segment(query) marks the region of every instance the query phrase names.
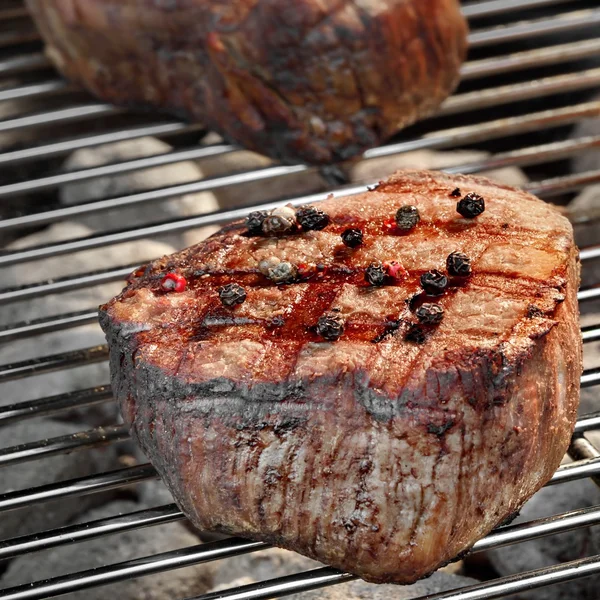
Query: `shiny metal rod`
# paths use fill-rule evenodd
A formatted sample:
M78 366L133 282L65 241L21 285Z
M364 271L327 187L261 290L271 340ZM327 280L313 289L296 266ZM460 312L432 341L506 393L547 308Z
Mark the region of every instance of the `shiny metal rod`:
M9 364L0 365L0 383L22 379L24 378L76 367L106 361L108 358L108 345L99 345L92 347L64 352L52 355L45 356Z
M498 26L490 29L486 29L473 32L469 35L469 47L474 48L516 41L544 35L567 32L597 26L600 22L600 9L587 9L536 20L525 21L513 24Z
M600 459L600 451L587 439L581 434L575 434L572 440L568 452L569 456L575 461L590 460ZM594 475L590 477L599 488L600 486L600 476Z
M174 503L163 506L102 519L11 539L0 542L0 560L11 559L21 555L65 545L86 541L97 538L151 526L160 525L185 519L184 516Z
M436 117L453 115L470 111L484 109L526 100L541 99L548 96L595 88L600 84L600 67L584 71L554 76L492 88L454 95L447 99L436 114Z
M556 65L572 61L595 57L600 53L600 39L591 39L550 46L539 49L524 51L490 58L467 62L461 69L461 77L463 81L470 80L480 77L484 77L529 69L538 69L545 66ZM503 4L505 0L500 0Z
M10 76L24 72L51 67L50 63L46 56L42 53L33 53L12 58L0 61L0 77L6 76Z
M95 118L111 116L124 111L111 105L110 104L89 104L77 106L40 113L33 114L22 117L0 121L0 133L11 131L29 129L35 127L39 127L83 120L89 118Z
M50 294L62 293L73 290L91 287L116 281L124 281L129 274L139 267L139 264L134 264L115 269L110 269L61 278L51 280L39 283L31 284L19 287L0 290L0 305L13 302L26 300Z
M12 89L0 90L0 102L11 100L18 100L36 96L54 94L72 89L71 86L62 80L53 80L51 81L43 82Z
M75 152L76 150L95 147L101 145L137 139L148 136L169 136L174 134L195 132L201 129L199 125L190 125L178 122L167 122L111 131L107 133L94 135L87 135L55 142L47 143L32 147L0 153L0 166L15 164L36 160L42 160Z
M118 488L154 479L158 479L158 475L152 466L148 464L144 464L110 471L96 475L92 475L32 488L22 491L11 492L0 495L0 512L32 507L34 505L63 498L90 494Z
M90 310L64 314L59 316L42 318L5 327L0 328L0 343L12 341L16 339L40 335L80 326L97 323L97 310Z
M582 339L584 344L593 342L600 341L600 326L590 326L582 328Z
M7 466L69 452L102 446L126 440L130 437L126 426L122 425L114 425L116 426L99 427L95 429L58 437L18 445L0 450L0 467Z
M4 600L39 600L72 592L162 572L248 553L264 546L260 543L234 538L217 542L213 542L110 565L54 578L44 581L39 581L0 591L0 598Z
M470 2L462 7L462 11L465 16L472 19L476 18L487 17L531 9L548 7L557 4L565 3L565 0L490 0L488 1Z
M574 433L579 434L589 430L596 429L600 429L600 411L598 412L592 413L585 415L578 419L575 428Z
M413 600L489 600L505 597L509 595L600 573L600 555L568 562L563 564L496 579L492 581L417 598ZM295 575L288 576L239 587L238 588L205 594L189 600L268 600L354 580L355 576L337 571L327 567Z
M110 401L114 398L110 386L105 385L97 387L68 392L44 398L22 402L0 407L0 425L4 425L10 422L18 420L54 414L68 410L85 407Z

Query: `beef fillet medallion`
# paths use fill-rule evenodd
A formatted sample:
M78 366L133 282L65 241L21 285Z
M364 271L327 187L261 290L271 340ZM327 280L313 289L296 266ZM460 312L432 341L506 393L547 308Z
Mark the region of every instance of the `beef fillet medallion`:
M456 87L467 48L467 28L458 0L174 0L163 2L148 0L27 0L27 4L47 45L47 55L66 77L102 99L121 106L157 109L208 126L235 143L283 161L322 164L349 159L389 138L402 128L434 112Z
M247 537L290 549L373 582L413 583L461 554L522 506L555 472L567 448L575 422L582 360L576 296L579 280L578 253L570 223L551 206L521 191L480 178L403 170L367 193L323 201L312 207L281 207L270 213L258 211L191 248L156 261L133 273L124 292L101 308L100 319L109 343L113 389L131 432L171 490L179 506L196 527ZM397 222L398 210L415 216L409 230ZM475 198L477 211L462 210Z

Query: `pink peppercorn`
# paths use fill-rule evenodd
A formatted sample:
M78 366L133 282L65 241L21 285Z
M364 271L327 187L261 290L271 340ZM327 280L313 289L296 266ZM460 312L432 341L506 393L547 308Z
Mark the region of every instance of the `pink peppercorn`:
M186 288L187 283L186 279L182 276L178 274L174 273L167 273L161 282L161 287L163 291L169 292L173 291L179 293L183 292Z

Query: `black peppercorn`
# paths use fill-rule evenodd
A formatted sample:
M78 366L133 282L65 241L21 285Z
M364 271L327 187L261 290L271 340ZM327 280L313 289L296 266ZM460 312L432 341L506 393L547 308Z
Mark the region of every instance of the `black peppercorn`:
M409 328L405 335L405 340L419 344L425 343L426 337L425 333L420 325L414 324L409 327Z
M444 314L444 310L440 305L431 303L425 303L418 308L415 313L419 321L424 324L429 325L435 325L440 323L442 319Z
M330 218L326 213L312 206L305 206L298 210L295 217L304 230L322 230L330 224Z
M340 338L344 331L344 325L342 320L338 316L332 315L324 315L319 318L316 328L317 334L328 341L335 341Z
M457 212L466 218L475 218L484 212L485 208L485 199L476 193L469 193L457 203Z
M363 232L359 229L346 229L341 235L342 241L346 246L352 248L356 248L363 243Z
M268 213L265 211L252 211L247 217L245 223L249 233L254 234L262 234L262 229L263 223L268 216Z
M462 194L460 188L456 187L450 194L450 197L456 198L460 198Z
M396 226L403 231L410 231L420 222L420 215L417 207L410 205L405 205L398 209L395 216Z
M422 286L427 294L431 296L441 296L448 285L448 278L438 270L432 270L423 274L420 279Z
M246 291L239 284L232 283L220 288L218 292L221 303L225 306L230 307L243 303L247 297Z
M365 279L369 285L377 287L378 286L383 286L385 283L387 275L386 269L382 265L371 264L365 271Z
M465 254L458 252L453 252L448 256L446 261L448 273L453 276L460 277L468 277L472 272L470 258Z

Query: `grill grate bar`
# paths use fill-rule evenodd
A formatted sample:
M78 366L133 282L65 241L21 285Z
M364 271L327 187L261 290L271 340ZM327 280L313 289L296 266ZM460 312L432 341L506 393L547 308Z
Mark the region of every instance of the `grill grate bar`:
M32 552L40 551L68 544L86 541L107 535L183 520L185 517L174 503L163 506L134 512L117 516L70 526L34 534L0 542L0 560L4 560ZM593 514L588 522L592 524Z
M509 166L522 166L535 165L567 158L580 153L600 147L600 135L565 140L532 147L521 148L503 153L499 153L485 160L443 169L445 172L457 174L462 173L467 174L478 173L485 170L496 169Z
M365 153L365 159L394 155L418 149L443 148L493 139L572 123L581 119L600 115L600 100L560 109L548 110L507 119L500 119L485 123L435 132L422 138L385 146ZM235 151L237 147L226 144L219 144L200 148L192 148L99 167L84 169L12 184L0 186L0 198L57 187L64 184L112 175L184 161L225 155ZM240 183L240 174L234 174L221 177L210 178L197 182L153 190L147 192L112 198L0 221L0 228L10 229L53 222L77 215L119 208L137 203L161 200L192 190L196 192L215 189ZM270 175L274 177L309 170L306 166L271 167ZM247 177L264 177L264 168L243 173ZM578 151L572 142L566 146L565 152ZM543 155L543 150L538 147L533 152ZM0 165L4 156L0 154Z
M530 50L484 59L466 62L461 71L461 77L463 81L470 80L480 77L484 77L544 66L557 65L563 63L597 56L600 51L600 40L594 39L580 41L545 47L541 49Z
M102 362L108 359L108 349L107 345L99 345L92 347L64 352L0 366L0 383L6 382L57 371L95 363Z
M4 560L32 552L40 551L68 544L81 542L117 533L183 520L185 517L174 503L163 506L134 512L117 516L70 526L7 540L0 542L0 560Z
M600 368L591 369L585 370L581 377L581 387L583 388L592 387L600 384Z
M540 99L548 96L593 88L597 87L600 83L600 67L578 72L547 77L524 82L455 95L450 97L441 107L436 116L445 116L504 105L526 100Z
M128 129L118 130L103 134L84 136L24 149L0 153L0 166L16 163L20 163L35 160L43 160L64 154L68 154L80 149L90 148L104 144L136 139L147 136L163 136L181 133L189 133L201 129L201 125L190 125L178 122L153 124Z
M583 343L589 343L597 341L600 341L600 326L590 326L582 328L582 335Z
M559 468L554 474L552 478L546 485L550 486L589 477L597 477L600 473L600 457L578 460L568 464L562 465Z
M0 591L0 598L7 600L37 600L63 594L138 577L167 571L197 564L236 556L265 548L263 543L234 538L227 540L204 544L150 556L54 578L49 580L36 582Z
M498 26L490 29L485 29L469 34L469 48L477 48L491 45L511 42L554 33L563 33L589 27L600 24L600 10L596 9L575 11L537 20L524 21L516 24Z
M11 492L0 495L0 512L14 510L63 498L90 494L117 488L152 479L157 479L158 475L150 464L142 464L134 466L56 483ZM600 475L600 458L590 458L560 466L551 479L546 485L554 485L589 477Z
M119 175L145 169L188 161L197 160L218 155L219 156L227 154L234 150L232 146L218 145L198 146L191 148L169 152L162 154L79 170L62 173L37 179L32 179L17 183L0 186L0 199L26 193L56 188L61 185L113 175ZM90 203L92 207L96 203Z
M114 269L110 269L61 278L5 290L0 290L0 305L7 303L26 300L42 296L48 294L60 293L124 279L140 265L138 263Z
M18 445L0 450L0 467L6 466L82 449L97 447L126 440L130 437L127 428L123 425L114 425L116 426L101 427L91 430L54 438Z
M68 91L73 89L68 83L63 80L52 80L33 84L16 88L8 89L0 91L0 102L21 99L43 95L48 95Z
M523 10L547 7L557 4L565 3L565 0L491 0L489 1L482 1L468 4L462 7L463 14L469 19L494 16L506 13L511 13L516 10Z
M600 286L596 287L590 288L580 290L577 295L579 303L594 300L600 298ZM0 371L1 374L1 368Z
M598 412L592 413L582 416L577 422L574 430L574 434L578 434L583 433L588 430L600 429L600 411Z
M91 104L79 105L61 109L40 113L32 114L22 117L0 121L0 133L4 133L9 131L22 130L56 124L61 124L80 121L89 118L97 118L111 116L124 112L123 110L107 104Z
M0 495L0 512L26 508L37 504L69 497L91 494L128 486L141 482L159 478L156 472L150 464L143 464L109 471L99 474L72 479L58 483L35 487L22 491L12 492Z
M0 328L0 343L15 340L20 338L29 337L50 333L84 325L96 323L98 315L97 310L89 310L63 314L53 317L42 318L16 324L18 325Z
M600 245L596 246L590 247L585 248L580 251L580 259L582 262L586 261L600 258Z
M413 600L489 600L520 592L538 588L600 573L600 555L577 560L501 578L488 582L416 598ZM239 587L235 589L209 593L189 600L264 600L307 591L357 579L353 576L327 567L303 573Z
M600 170L595 170L578 174L547 179L541 182L535 182L524 185L523 188L534 195L547 198L586 187L600 182Z
M112 389L107 385L103 386L68 392L44 398L8 405L0 408L0 424L5 424L16 420L49 415L64 411L93 405L113 400Z
M33 70L45 68L51 68L50 62L43 53L34 53L11 58L0 62L0 76L14 75Z
M591 460L600 458L600 451L589 441L582 435L576 435L572 440L568 451L569 455L572 459L577 461L584 460ZM592 481L600 488L600 475L591 476Z

